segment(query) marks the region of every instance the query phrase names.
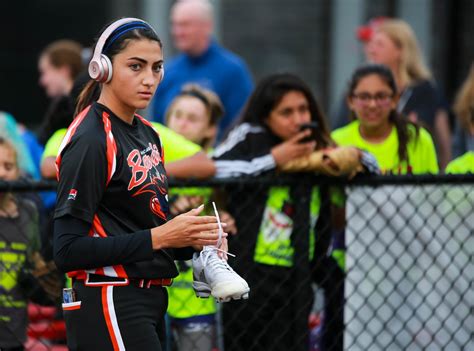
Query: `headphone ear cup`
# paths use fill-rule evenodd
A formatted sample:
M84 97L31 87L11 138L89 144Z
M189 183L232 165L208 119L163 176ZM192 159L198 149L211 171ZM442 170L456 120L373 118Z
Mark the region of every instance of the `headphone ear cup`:
M91 60L89 64L88 69L89 74L92 79L100 82L104 74L102 64L99 57L99 60L93 59Z
M111 82L110 81L112 77L112 64L110 60L106 55L102 54L101 53L100 61L103 68L103 75L101 78L100 82L105 83Z

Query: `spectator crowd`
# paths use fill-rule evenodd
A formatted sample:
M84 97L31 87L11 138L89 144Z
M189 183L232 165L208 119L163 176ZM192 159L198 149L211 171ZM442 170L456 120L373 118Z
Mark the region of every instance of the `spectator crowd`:
M391 175L413 174L474 173L474 65L467 75L451 107L423 59L414 31L404 20L392 18L377 18L356 33L363 46L367 62L354 70L336 115L326 116L304 78L290 73L271 74L255 83L243 59L220 44L212 36L214 22L212 5L206 0L180 0L172 7L170 15L173 40L179 54L164 62L166 72L155 94L148 118L159 133L166 155L166 171L171 177L195 179L274 175L291 160L308 158L319 150L346 147L355 148L365 171ZM298 333L289 326L299 318L308 320L313 302L308 300L304 311L296 311L291 303L285 303L293 287L281 281L291 281L291 268L295 263L292 236L295 200L289 187L271 187L257 190L251 207L242 209L248 189L232 189L223 194L210 188L182 188L169 190L170 216L176 216L204 203L216 200L221 208L221 220L228 225L230 251L239 254L233 265L235 270L247 280L252 290L249 301L225 303L222 307L225 350L290 350ZM88 62L79 43L66 39L50 43L38 57L39 83L51 101L37 130L31 130L17 122L4 105L0 114L0 181L56 179L56 157L69 127L82 107L76 104L87 93L87 100L97 100L101 88L99 84L88 90L89 78L86 69ZM46 262L53 262L52 233L56 197L54 191L31 194L0 192L0 295L1 305L0 350L22 350L27 341L27 300L52 306L59 305L46 292L43 298L30 299L23 289L22 274L35 252L40 252ZM326 252L310 252L311 261L319 254L324 255L324 266L328 268L322 288L337 298L325 294L325 313L334 317L323 322L321 350L341 350L343 321L341 308L344 278L344 194L341 189L313 186L311 197L311 235L317 237L318 218L330 212L332 243ZM190 261L176 261L180 276L169 289L170 348L183 351L192 350L218 350L218 307L214 300L195 298ZM258 309L262 319L251 318ZM61 320L59 311L51 318ZM65 343L58 335L57 345ZM328 125L338 126L332 132Z

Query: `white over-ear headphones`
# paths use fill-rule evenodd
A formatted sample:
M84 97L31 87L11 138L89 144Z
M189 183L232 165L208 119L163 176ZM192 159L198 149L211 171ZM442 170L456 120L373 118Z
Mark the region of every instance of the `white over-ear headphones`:
M105 29L99 38L95 47L93 55L88 67L88 72L91 78L101 83L106 83L110 81L112 77L112 63L106 55L102 53L105 44L110 35L118 28L125 24L133 22L140 22L153 31L155 30L146 22L137 18L124 18L114 22ZM164 67L162 67L160 74L160 83L163 79L164 75Z

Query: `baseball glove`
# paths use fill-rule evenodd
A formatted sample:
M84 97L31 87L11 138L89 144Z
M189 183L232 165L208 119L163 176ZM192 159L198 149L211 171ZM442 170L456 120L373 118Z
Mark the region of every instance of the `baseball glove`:
M55 264L54 261L45 261L39 252L33 252L29 258L28 268L22 272L22 276L20 280L20 284L30 300L41 305L48 305L57 303L61 296L64 283L64 275L60 273Z
M291 161L282 166L280 170L287 172L301 172L310 171L332 176L346 176L353 177L358 172L363 171L363 167L360 161L360 151L353 147L338 147L334 148L326 149L316 151L307 156L302 157Z

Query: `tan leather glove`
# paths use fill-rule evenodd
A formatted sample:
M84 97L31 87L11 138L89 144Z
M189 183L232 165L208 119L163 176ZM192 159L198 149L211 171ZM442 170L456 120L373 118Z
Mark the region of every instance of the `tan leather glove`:
M351 147L338 147L334 148L315 151L309 155L291 161L282 166L280 170L287 172L301 172L310 171L332 176L346 176L353 177L358 172L362 171L363 167L360 161L360 152L357 148Z
M43 258L39 252L34 252L31 257L31 261L33 266L31 273L37 280L39 284L44 290L48 297L53 301L58 300L62 294L63 282L63 276L58 270L54 262L53 261L45 262Z

